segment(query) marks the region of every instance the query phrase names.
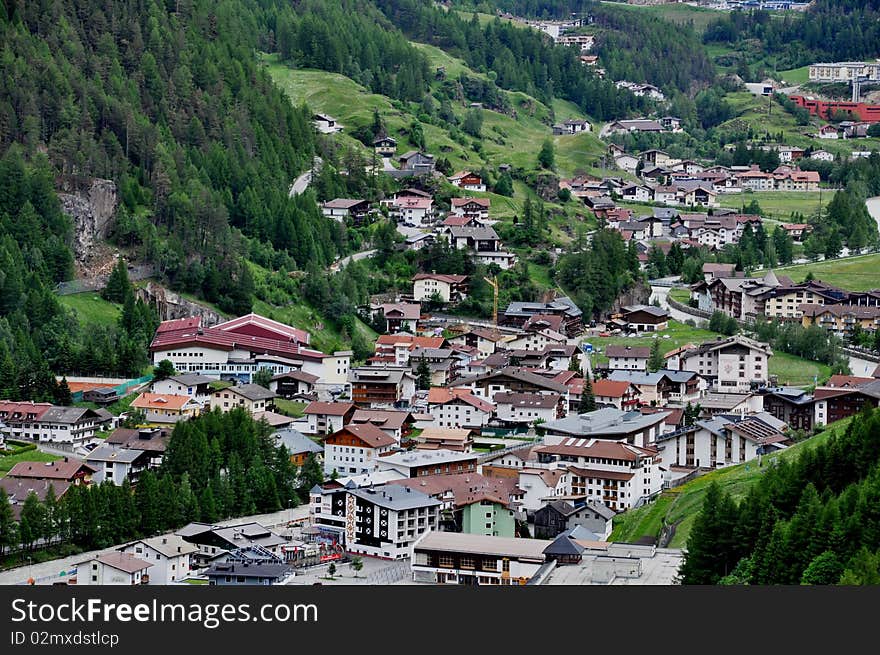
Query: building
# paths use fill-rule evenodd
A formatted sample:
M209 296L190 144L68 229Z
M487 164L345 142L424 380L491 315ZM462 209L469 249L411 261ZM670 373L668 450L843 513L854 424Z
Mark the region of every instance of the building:
M413 543L411 567L414 581L440 584L489 585L525 585L545 563L544 549L552 543L547 540L510 538L460 533L430 531Z
M180 374L153 381L150 385L150 392L159 395L165 395L188 396L201 406L209 404L212 391L210 386L214 379L200 374Z
M474 443L473 430L466 428L429 426L422 429L420 433L412 439L416 442L416 450L442 449L468 453L472 452Z
M629 330L639 332L650 332L661 331L667 329L669 316L667 311L658 307L647 305L623 306L620 311L620 319L627 323Z
M639 401L644 404L649 404L664 407L669 404L682 405L698 402L708 386L706 382L699 374L692 371L684 371L663 369L654 372L617 370L610 374L607 380L631 385L637 388Z
M287 399L300 398L315 398L316 383L320 380L317 376L297 370L274 375L268 388L279 397Z
M345 547L348 552L388 559L401 559L409 557L413 543L426 532L437 529L439 521L439 509L441 502L417 490L393 484L388 484L377 487L346 490L345 533Z
M368 473L377 469L382 454L391 452L398 443L379 428L369 423L362 424L350 424L324 438L324 471L329 476L335 471L340 475Z
M813 395L801 389L789 387L769 387L758 390L763 399L763 410L778 420L788 425L791 429L808 431L812 430L815 412L814 403Z
M108 552L77 564L76 586L83 586L125 585L129 586L136 585L148 584L150 580L147 570L153 567L152 563L123 552Z
M381 320L385 321L385 333L409 332L416 333L418 322L421 316L421 308L420 304L406 303L386 303L377 306L377 313Z
M598 407L612 407L624 411L629 411L637 408L640 403L640 390L634 385L625 381L616 381L612 379L598 379L591 382L593 394ZM579 407L584 385L584 378L575 378L567 383L570 389L570 400L569 413L577 412Z
M136 484L141 473L150 467L152 459L150 452L136 449L123 448L109 444L102 444L90 452L85 458L86 463L93 467L95 471L91 478L96 485L107 480L119 486L127 478L132 485Z
M44 443L57 443L77 446L94 437L99 428L103 425L104 420L98 412L87 408L54 406L48 403L36 403L29 401L10 401L0 400L0 425L4 426L3 432L8 439L27 439Z
M667 411L645 414L635 411L625 412L612 407L607 407L583 414L574 414L558 420L546 423L541 426L545 433L544 444L551 445L560 443L571 438L576 438L587 441L591 439L613 440L644 448L654 442L657 436L666 431L666 418L671 414Z
M34 462L24 461L16 463L6 474L6 478L39 481L47 481L51 483L67 483L71 485L89 484L92 476L95 472L94 467L85 462L71 457L66 456L54 462Z
M324 134L330 134L340 132L344 127L334 118L328 115L319 113L315 113L312 117L313 124L318 131Z
M549 302L511 302L499 318L501 325L522 329L529 320L538 315L547 316L561 316L563 320L559 331L570 337L579 335L583 330L583 319L582 312L568 296L560 296Z
M495 396L500 393L517 393L554 394L559 396L559 413L564 414L567 406L569 389L566 385L520 367L507 366L497 370L482 374L455 380L449 387L461 389L469 389L472 394L487 401L495 403Z
M396 154L397 142L396 140L387 136L377 138L373 142L374 151L381 157L392 157Z
M108 405L118 401L121 397L116 388L112 386L106 387L96 387L84 390L82 396L83 401L95 403L99 405Z
M433 156L423 152L413 151L409 151L399 158L401 170L409 172L413 174L432 174L437 166Z
M607 541L611 534L613 519L616 513L601 503L589 502L583 499L578 499L571 502L564 500L552 501L534 513L534 536L539 539L551 539L579 525L595 534L600 540Z
M616 120L609 123L604 129L606 134L610 134L634 132L663 132L664 128L658 121L647 119L635 119L633 120Z
M30 494L35 494L40 501L45 501L50 487L56 499L61 499L73 484L64 480L42 478L10 477L0 477L0 494L6 494L11 506L13 519L18 522L21 517L21 511L25 502Z
M481 198L467 197L461 198L455 197L450 199L451 207L450 211L453 216L471 217L479 221L484 221L488 220L491 203L490 198Z
M416 302L432 301L436 297L444 303L458 303L467 296L467 275L451 275L431 273L419 273L412 278L413 284L413 297Z
M486 192L486 185L480 176L469 171L460 171L447 179L452 185L468 191Z
M478 454L444 449L426 450L419 449L410 451L393 453L379 458L377 462L379 472L394 470L405 478L414 478L432 475L446 475L476 472Z
M211 409L218 409L222 412L227 412L234 408L243 408L252 414L268 411L274 407L273 400L277 395L265 387L255 384L243 384L222 389L214 392L210 403Z
M276 447L285 447L290 457L290 461L298 467L304 466L303 465L310 454L315 456L321 462L324 450L320 445L297 430L290 428L285 428L272 433Z
M802 325L806 327L813 325L818 325L845 339L850 338L857 327L862 330L874 332L880 328L880 306L868 306L847 304L831 305L803 304L798 306L797 310L802 316Z
M769 377L769 361L773 354L769 345L740 335L734 336L704 343L679 355L680 370L696 372L712 384L713 391L745 393L754 387L767 385Z
M880 122L880 105L875 105L858 102L836 101L823 101L798 95L788 96L796 105L807 109L811 115L817 116L825 120L843 116L851 120L873 123Z
M609 358L608 366L608 370L646 370L648 360L650 357L650 347L616 346L610 345L606 347L605 354Z
M121 552L152 563L149 580L149 585L169 585L180 581L188 577L191 572L191 556L199 551L198 547L186 541L178 535L172 535L149 538L133 542L117 549Z
M365 407L376 406L390 406L409 405L416 391L416 379L409 369L372 366L351 369L348 380L351 386L351 398L356 405Z
M809 65L809 82L828 83L844 82L848 83L865 77L867 81L880 81L880 63L876 62L871 63L861 62L838 62L834 63L817 63Z
M876 408L880 402L880 379L869 382L852 387L818 387L814 390L815 408L814 422L816 426L828 424L859 413L866 404Z
M256 585L265 586L283 584L290 577L292 570L290 566L286 564L254 562L235 562L227 561L213 564L204 574L209 580L209 585L217 586L240 585L254 586Z
M545 422L554 420L560 416L560 407L561 395L552 393L532 393L500 392L495 394L493 400L496 405L496 415L499 420L508 424L517 424L531 426L539 422Z
M307 433L318 435L330 434L339 430L352 419L355 409L354 403L346 402L324 402L314 401L305 408L304 413L307 419Z
M434 218L433 198L429 197L413 196L400 196L393 200L391 206L391 216L398 221L413 227L424 225L432 222Z
M428 412L434 417L433 424L438 427L457 428L481 428L486 425L493 416L496 408L492 403L470 393L469 389L436 387L430 387L428 395Z

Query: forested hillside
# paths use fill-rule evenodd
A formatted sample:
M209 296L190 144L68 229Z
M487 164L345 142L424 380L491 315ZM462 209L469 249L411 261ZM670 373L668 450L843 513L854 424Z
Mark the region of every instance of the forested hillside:
M880 580L880 412L867 407L861 414L855 417L842 435L833 435L828 442L804 451L793 463L780 458L738 504L715 485L709 489L688 541L686 556L680 573L684 584L877 584Z

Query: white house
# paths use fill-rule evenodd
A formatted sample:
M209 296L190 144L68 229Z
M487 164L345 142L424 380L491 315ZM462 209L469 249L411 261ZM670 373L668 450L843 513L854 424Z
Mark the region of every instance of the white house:
M525 492L521 502L521 509L530 514L544 506L548 501L555 500L557 497L571 495L571 477L565 469L559 468L555 469L543 468L524 468L519 470L518 477L518 487Z
M335 471L340 475L347 475L367 473L376 470L382 454L389 453L397 445L397 441L378 427L369 423L350 424L326 437L324 441L324 471L329 476Z
M197 546L176 535L167 535L140 540L123 546L119 551L152 563L148 585L168 585L182 580L189 576L191 571L190 556L199 550Z
M498 393L493 397L497 407L496 412L497 418L506 422L534 425L536 421L548 422L557 418L557 409L560 398L559 394L521 393Z
M606 347L605 355L609 358L608 368L612 370L646 370L648 360L650 356L650 347L616 346L610 345Z
M215 379L204 375L195 373L176 375L162 379L153 381L150 386L150 390L153 394L188 396L198 403L203 406L209 403L212 392L210 385Z
M457 428L461 427L480 428L486 425L493 416L496 408L493 404L472 394L468 390L442 387L432 387L428 394L428 411L433 417L433 425L437 427Z
M353 403L347 402L330 402L314 401L305 408L304 413L307 419L307 428L302 431L308 434L319 435L331 434L341 430L354 413L355 407Z
M110 552L95 557L90 560L77 564L76 586L125 585L129 586L147 584L149 579L147 570L153 567L153 563L126 553L116 552Z
M769 344L756 341L740 335L734 336L704 343L679 355L679 363L681 370L694 371L713 383L713 390L725 392L747 392L753 384L766 384L769 376L769 361L773 354Z
M413 278L413 297L416 302L422 302L430 300L436 292L444 303L457 302L466 297L466 275L452 275L429 273L418 273Z

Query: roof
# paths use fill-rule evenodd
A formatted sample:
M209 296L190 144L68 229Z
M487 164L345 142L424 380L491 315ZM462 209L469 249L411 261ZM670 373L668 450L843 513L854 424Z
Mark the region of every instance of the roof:
M490 380L500 377L509 377L513 379L533 385L540 388L565 394L569 391L566 385L550 380L534 373L528 371L521 367L506 367L499 370L456 380L451 386L458 387L467 386L473 383L485 380Z
M565 534L559 534L553 542L548 545L542 552L546 555L562 556L573 555L581 555L585 548Z
M402 428L411 417L411 413L407 411L394 410L356 409L348 425L357 424L371 424L381 428L397 430Z
M186 374L180 374L171 376L166 378L188 387L209 384L215 381L215 379L204 375L193 373Z
M648 359L650 356L650 347L616 346L610 345L606 347L605 353L607 357L612 358L630 357L631 358Z
M610 398L622 398L631 389L631 384L626 381L619 381L608 379L599 379L591 382L593 392L594 396ZM581 379L580 384L581 394L585 382Z
M193 544L184 540L182 536L175 534L170 535L158 536L139 540L126 545L125 547L140 543L142 543L166 557L174 557L198 552L199 548Z
M143 392L131 402L131 407L146 409L160 409L183 410L186 405L193 403L191 396L170 394L159 394Z
M266 547L287 543L287 538L273 532L268 528L256 522L220 527L209 526L208 531L236 547L247 544L257 544Z
M201 324L201 316L184 318L162 321L157 328L157 333L187 329L193 329L199 327Z
M398 485L393 483L389 483L381 486L357 489L351 489L348 493L378 506L397 511L427 507L440 506L441 502L420 491L412 489L407 486Z
M275 398L276 394L260 385L254 384L244 384L226 388L214 393L219 393L228 391L233 392L251 401L265 400Z
M144 570L154 565L127 553L117 552L110 552L98 556L94 559L107 566L129 573L134 573Z
M465 442L471 439L472 430L465 428L448 428L432 426L428 426L415 438L422 441L434 440Z
M313 401L304 409L304 414L309 415L318 415L343 416L355 407L354 403Z
M404 319L418 319L421 314L421 306L417 303L388 303L380 305L380 306L386 318L392 313L401 315L400 317Z
M276 441L276 446L284 446L292 456L305 453L323 453L323 448L313 440L307 437L297 430L290 428L287 428L277 431L272 434Z
M453 285L460 284L467 280L468 275L437 274L433 273L419 273L414 275L412 279L414 281L429 279L440 281Z
M371 366L349 369L348 381L354 383L393 384L395 385L399 383L406 377L413 377L409 369Z
M254 328L270 333L274 333L276 339L293 341L306 344L309 342L309 333L305 331L268 318L252 312L243 316L215 325L212 329L224 332L229 332L247 335Z
M370 423L364 423L362 424L350 424L343 427L342 429L327 437L326 442L335 436L346 432L354 435L369 446L373 448L378 448L393 445L397 443L395 439L376 426Z
M500 239L493 227L479 227L457 226L448 226L448 230L453 239L468 238L480 241L496 241Z
M288 564L266 563L230 562L225 562L221 563L215 563L203 574L209 577L224 577L228 576L251 577L273 580L283 578L290 573L291 568Z
M506 506L510 504L510 496L520 496L524 494L517 486L517 480L513 478L487 477L476 473L470 472L447 475L433 475L410 478L394 481L394 484L411 488L431 496L436 496L452 494L454 506L459 507L486 499L492 499Z
M89 408L52 406L44 412L39 421L46 422L68 424L74 424L86 418L98 416L96 412Z
M307 384L313 384L318 381L321 377L307 373L301 370L293 370L288 372L275 375L271 379L275 381L287 379L291 379L303 382Z
M508 404L515 407L541 408L548 409L556 407L560 397L556 394L520 393L496 393L493 400L498 404Z
M639 304L639 305L626 306L621 308L621 313L628 314L638 312L644 312L657 317L667 318L669 315L668 311L659 307L648 305Z
M455 197L451 199L451 207L462 207L469 204L475 204L487 209L491 206L491 202L489 198L481 198L471 197L459 198Z
M634 473L630 473L578 467L569 465L568 470L576 475L581 477L623 481L629 481L634 477Z
M541 427L548 431L585 437L595 437L600 436L612 438L621 437L644 429L660 423L668 416L668 412L662 412L646 415L636 411L627 412L611 407L607 407L583 414L572 414L564 418L544 423Z
M430 387L427 400L429 405L434 404L440 405L458 401L468 404L483 412L492 413L495 409L494 405L470 393L467 389L436 387Z
M368 201L361 199L357 199L338 198L325 202L322 206L326 208L337 209L349 209L363 203Z
M457 553L504 556L518 559L543 562L545 558L543 551L552 542L549 540L513 538L450 532L440 532L431 530L424 535L414 544L414 550L438 550Z
M127 448L123 448L109 444L102 444L87 455L84 459L88 462L120 462L130 464L145 455L146 451L137 449Z
M68 480L73 478L81 469L85 469L88 473L92 473L96 470L84 461L68 457L54 462L35 462L25 461L16 463L7 473L7 477L53 479Z
M428 466L433 464L450 463L460 461L467 461L476 460L478 456L472 453L465 453L444 449L438 449L434 450L414 450L406 452L399 452L379 458L379 464L388 464L389 466L383 468L391 468L391 465L399 465L411 468L411 467Z
M600 439L567 438L556 444L546 444L535 448L535 453L540 453L564 455L572 455L591 458L614 459L629 461L635 461L641 457L656 455L654 450L616 441Z

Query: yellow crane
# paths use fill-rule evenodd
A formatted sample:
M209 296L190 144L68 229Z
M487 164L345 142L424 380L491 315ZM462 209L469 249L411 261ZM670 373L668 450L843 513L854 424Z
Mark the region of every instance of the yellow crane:
M496 333L498 329L498 285L496 275L491 278L486 277L482 278L493 288L493 321Z

